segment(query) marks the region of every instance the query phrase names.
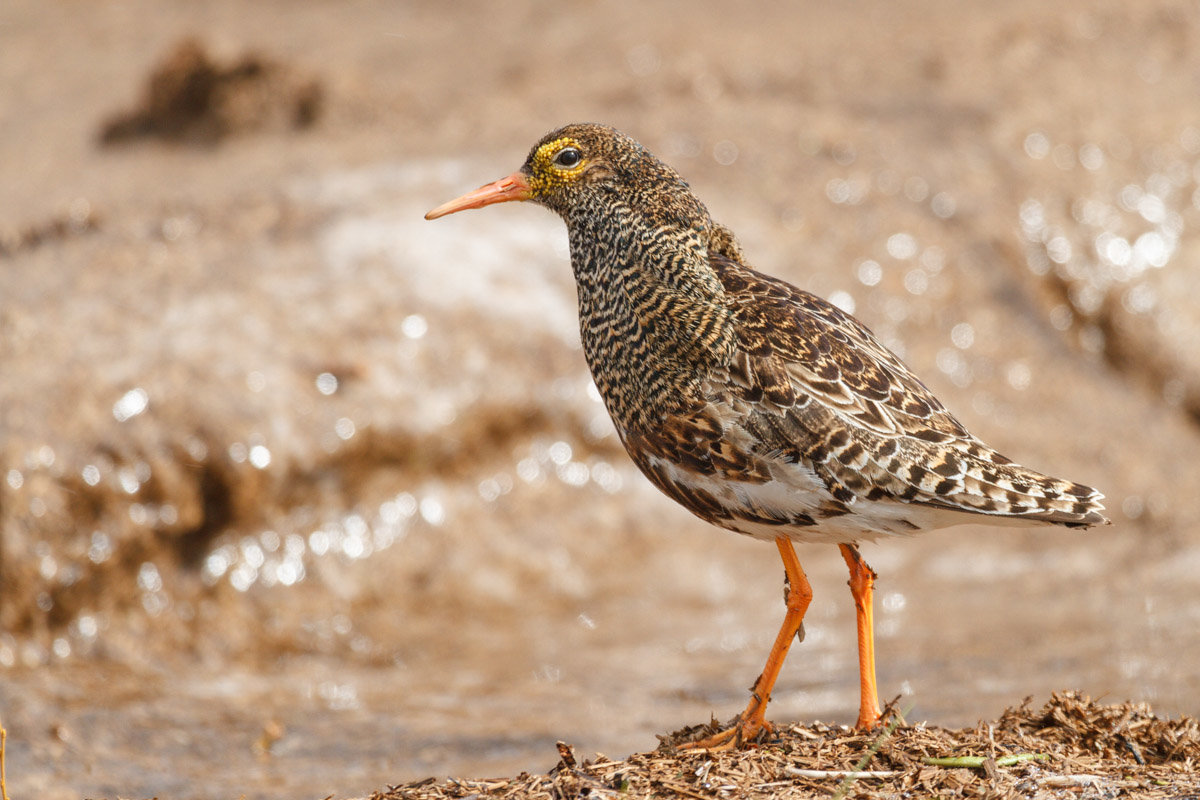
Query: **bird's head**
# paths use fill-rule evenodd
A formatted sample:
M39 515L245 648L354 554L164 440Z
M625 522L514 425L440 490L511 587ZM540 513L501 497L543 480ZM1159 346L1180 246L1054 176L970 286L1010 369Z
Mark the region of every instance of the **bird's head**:
M691 197L686 184L672 169L661 162L633 139L610 127L598 124L582 123L562 127L544 136L531 150L523 166L512 174L444 204L427 213L425 219L433 219L460 211L508 201L529 200L545 206L567 218L572 210L615 192L626 197L649 190L662 199L674 193Z

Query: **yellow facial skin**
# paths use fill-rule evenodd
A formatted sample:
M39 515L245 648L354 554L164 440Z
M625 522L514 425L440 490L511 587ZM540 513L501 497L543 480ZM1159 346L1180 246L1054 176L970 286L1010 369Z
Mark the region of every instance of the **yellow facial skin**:
M577 141L569 137L565 137L543 144L535 153L531 163L532 173L527 179L532 193L536 196L576 180L588 166L588 160L585 156L574 166L567 168L554 163L555 156L565 148L572 147L582 153L583 149Z

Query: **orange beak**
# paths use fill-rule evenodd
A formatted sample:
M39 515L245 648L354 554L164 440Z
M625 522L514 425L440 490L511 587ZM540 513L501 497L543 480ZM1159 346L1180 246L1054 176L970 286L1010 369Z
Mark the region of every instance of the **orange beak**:
M531 190L527 178L520 170L506 177L481 187L458 198L450 201L432 210L425 215L425 219L431 220L463 210L480 208L496 203L528 200L531 196Z

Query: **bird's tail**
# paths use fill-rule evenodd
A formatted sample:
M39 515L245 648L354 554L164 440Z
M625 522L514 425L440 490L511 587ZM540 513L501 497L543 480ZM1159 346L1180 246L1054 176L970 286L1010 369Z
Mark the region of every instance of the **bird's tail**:
M1046 475L1020 465L989 449L976 446L973 453L955 453L964 465L954 491L914 499L920 502L976 513L1013 522L1025 521L1058 524L1074 528L1086 528L1111 522L1104 516L1103 495L1092 487Z

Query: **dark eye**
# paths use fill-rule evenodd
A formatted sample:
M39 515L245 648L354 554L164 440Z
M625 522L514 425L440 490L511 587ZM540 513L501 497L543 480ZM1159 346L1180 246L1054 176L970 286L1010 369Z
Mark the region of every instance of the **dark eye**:
M569 169L578 165L582 160L582 155L578 149L574 147L566 147L556 153L552 160L555 165L559 167Z

